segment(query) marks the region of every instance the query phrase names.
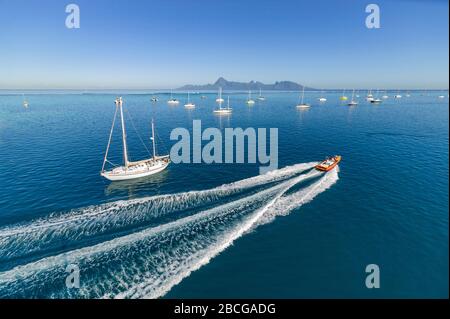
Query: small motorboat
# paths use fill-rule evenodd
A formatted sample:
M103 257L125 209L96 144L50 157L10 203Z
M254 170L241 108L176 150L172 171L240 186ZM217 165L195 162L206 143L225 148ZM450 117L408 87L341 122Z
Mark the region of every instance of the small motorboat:
M316 169L320 171L329 171L336 167L341 160L341 156L340 155L336 155L336 156L328 158L319 164L315 166Z
M369 102L373 104L378 104L382 103L382 100L378 98L374 98Z

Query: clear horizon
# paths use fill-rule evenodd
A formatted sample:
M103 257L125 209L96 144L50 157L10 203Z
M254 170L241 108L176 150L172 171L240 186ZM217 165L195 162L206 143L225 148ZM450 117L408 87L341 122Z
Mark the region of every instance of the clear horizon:
M221 76L230 81L247 82L252 80L270 84L276 81L291 81L317 89L363 89L448 90L449 64L448 1L376 1L381 11L381 29L367 29L365 25L367 1L356 0L352 2L330 1L215 1L200 0L193 2L177 0L169 2L143 1L74 1L80 7L81 29L67 29L65 25L67 3L55 0L36 2L20 0L12 2L0 1L0 39L3 48L0 52L0 90L167 90L189 84L199 85L213 83Z

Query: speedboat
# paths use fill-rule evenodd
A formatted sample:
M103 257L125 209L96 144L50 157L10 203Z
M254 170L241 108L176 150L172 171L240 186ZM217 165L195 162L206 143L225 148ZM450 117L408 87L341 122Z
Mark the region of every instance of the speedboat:
M341 160L342 157L340 155L336 155L336 156L328 158L319 164L315 166L316 169L320 171L329 171L336 167Z

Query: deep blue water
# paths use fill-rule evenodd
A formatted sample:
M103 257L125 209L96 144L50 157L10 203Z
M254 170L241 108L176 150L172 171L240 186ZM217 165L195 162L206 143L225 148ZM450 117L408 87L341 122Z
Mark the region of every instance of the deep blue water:
M258 184L250 180L246 187L224 194L214 190L206 194L194 192L184 198L174 197L175 193L210 189L258 175L258 166L253 164L171 164L166 171L156 176L133 182L110 183L99 176L114 109L114 94L27 94L30 107L24 110L21 95L1 94L0 100L0 297L123 297L163 296L173 298L207 297L340 298L367 298L448 297L449 115L448 97L438 100L438 91L423 95L417 92L398 100L391 98L378 105L371 105L360 98L360 105L351 108L338 101L339 93L327 93L328 102L322 104L316 103L319 93L307 93L306 99L313 106L304 112L295 109L298 93L265 93L267 100L250 107L245 105L246 94L233 93L229 98L234 112L228 118L213 115L215 92L202 101L199 94L190 97L198 106L189 112L184 107L185 94L174 94L182 102L176 107L166 105L167 94L158 94L160 101L155 104L150 103L151 94L128 94L124 92L123 97L136 131L127 117L129 151L133 160L147 156L136 132L148 142L150 117L154 117L159 138L158 153L166 153L174 142L169 140L170 131L176 127L192 128L192 120L201 119L203 127L279 128L279 167L318 161L331 154L341 154L343 158L338 175L315 175L308 169L299 169L295 174ZM268 207L268 214L283 214L237 237L231 246L218 248L239 230L252 216L284 190L283 186L297 178L301 181L281 195L294 206L288 209L279 203ZM71 262L80 266L80 290L64 288L65 266ZM382 286L378 289L366 289L365 284L365 266L376 263L380 268ZM113 162L121 162L120 137L116 129L111 152ZM168 194L159 204L153 196ZM115 206L106 203L124 200ZM206 258L217 247L217 254ZM337 178L328 184L327 178Z

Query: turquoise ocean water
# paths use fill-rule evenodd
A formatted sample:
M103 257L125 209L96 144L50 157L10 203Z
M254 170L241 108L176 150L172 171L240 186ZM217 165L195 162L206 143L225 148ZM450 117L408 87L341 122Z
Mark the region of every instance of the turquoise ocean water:
M214 115L216 93L206 93L206 100L193 93L191 99L198 106L193 110L185 110L186 94L176 93L180 106L167 106L168 93L156 93L161 101L152 104L147 92L111 92L79 94L75 92L26 92L29 108L22 107L23 95L0 91L0 297L43 298L153 297L176 298L253 297L276 298L365 298L448 297L449 109L447 92L413 93L398 100L391 97L379 105L371 105L361 97L358 107L348 107L338 100L341 92L327 92L328 101L320 105L317 92L306 92L306 101L313 105L309 110L297 111L298 93L264 92L267 99L249 107L245 104L246 93L229 93L233 114L227 117ZM172 164L161 174L132 182L110 183L99 176L114 111L114 99L118 94L124 97L131 159L136 160L148 156L138 137L149 143L151 118L155 118L159 153L167 153L173 143L169 138L172 129L178 127L191 129L193 120L200 119L203 127L279 128L279 170L258 177L258 164ZM344 158L338 170L321 175L311 169L315 162L330 154L340 154ZM366 289L365 266L377 263L381 273L380 289ZM68 289L65 285L67 265L76 265L80 271L80 289ZM116 129L111 150L111 162L121 162L120 134Z

